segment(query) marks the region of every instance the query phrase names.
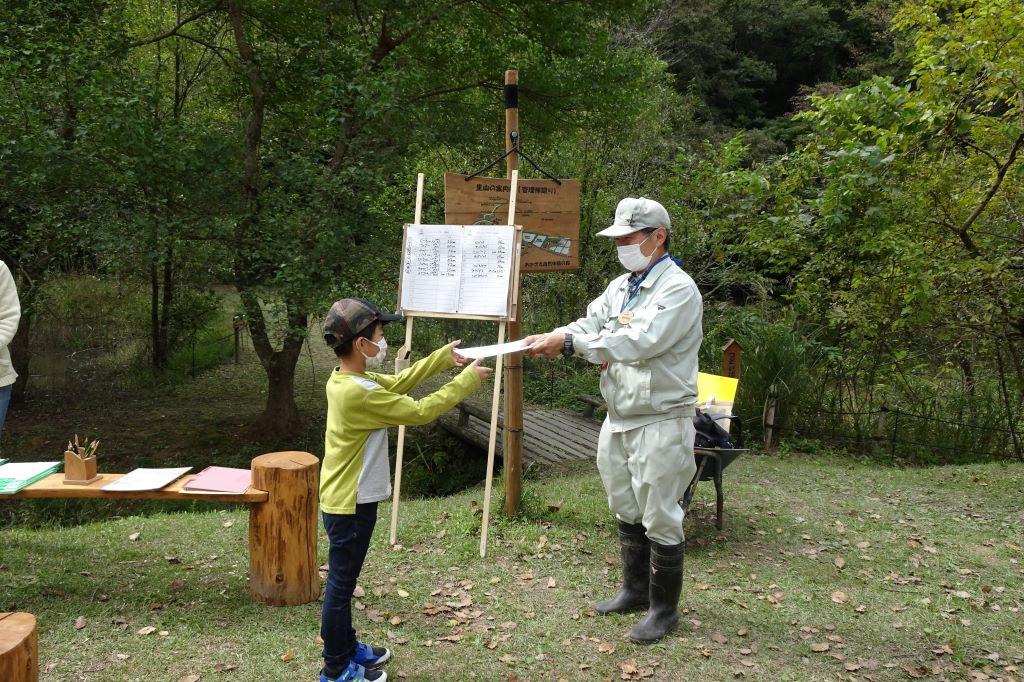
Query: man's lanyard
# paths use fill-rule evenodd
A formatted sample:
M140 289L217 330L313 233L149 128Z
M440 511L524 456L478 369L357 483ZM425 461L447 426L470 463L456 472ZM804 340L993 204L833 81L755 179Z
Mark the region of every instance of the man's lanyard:
M641 285L651 271L662 261L672 257L666 253L660 258L648 267L644 273L633 282L628 284L627 295L624 299L619 312L625 311L628 306L639 293ZM630 280L634 277L631 275Z

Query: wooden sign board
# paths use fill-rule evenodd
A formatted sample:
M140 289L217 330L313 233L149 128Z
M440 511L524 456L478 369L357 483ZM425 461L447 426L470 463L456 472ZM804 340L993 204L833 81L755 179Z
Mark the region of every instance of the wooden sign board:
M560 184L552 180L527 180L519 179L515 210L515 224L523 226L521 272L563 271L577 270L579 266L580 186L578 179L563 179ZM475 177L467 181L467 176L454 173L444 173L445 199L445 223L458 225L483 224L507 225L510 180L503 178Z
M741 347L739 343L731 338L723 348L722 365L722 375L738 379L740 374L740 363Z

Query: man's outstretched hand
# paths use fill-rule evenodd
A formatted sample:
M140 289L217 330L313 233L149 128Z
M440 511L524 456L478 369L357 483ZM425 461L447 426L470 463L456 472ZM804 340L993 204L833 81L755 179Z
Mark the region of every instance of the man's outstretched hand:
M554 333L533 335L525 338L524 342L528 344L534 344L526 352L529 356L534 357L540 356L550 358L555 358L560 354L564 344L565 338L564 333Z

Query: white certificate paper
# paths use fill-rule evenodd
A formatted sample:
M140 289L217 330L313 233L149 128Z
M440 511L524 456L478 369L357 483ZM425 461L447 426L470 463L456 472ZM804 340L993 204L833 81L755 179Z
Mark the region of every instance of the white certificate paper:
M467 348L455 348L454 352L467 358L472 359L476 359L497 356L522 351L532 347L533 344L527 344L521 340L501 344L497 344Z
M146 491L162 489L190 471L192 467L181 467L179 468L139 468L103 486L101 490L128 492Z

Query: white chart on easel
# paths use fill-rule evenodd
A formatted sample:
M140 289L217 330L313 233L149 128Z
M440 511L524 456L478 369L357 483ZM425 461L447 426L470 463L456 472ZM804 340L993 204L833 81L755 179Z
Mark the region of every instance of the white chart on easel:
M426 225L406 224L406 229L401 298L401 307L404 311L507 317L514 246L516 242L515 227L510 225Z

